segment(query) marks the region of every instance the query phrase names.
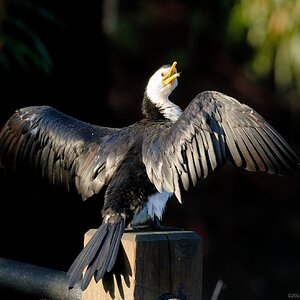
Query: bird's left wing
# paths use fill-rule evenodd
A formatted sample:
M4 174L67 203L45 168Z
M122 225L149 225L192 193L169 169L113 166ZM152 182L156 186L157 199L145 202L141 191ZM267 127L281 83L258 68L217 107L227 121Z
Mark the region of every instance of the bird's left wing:
M67 187L74 187L81 195L83 199L89 198L94 194L98 193L102 187L108 183L122 160L125 156L130 146L126 134L118 134L123 129L118 129L96 126L76 119L60 112L52 107L44 106L33 106L20 109L15 112L3 127L0 133L0 166L10 169L14 169L22 164L26 167L36 170L51 183L56 185L61 184Z
M239 102L235 99L218 92L207 91L198 94L174 124L170 127L162 126L156 126L148 128L147 138L143 145L143 160L150 180L160 192L165 191L174 193L180 202L181 196L180 190L182 186L186 191L192 182L194 186L199 178L204 178L212 171L222 166L227 160L239 167L242 167L249 171L264 171L269 173L280 174L289 173L299 166L299 160L294 152L283 138L256 112L248 106Z

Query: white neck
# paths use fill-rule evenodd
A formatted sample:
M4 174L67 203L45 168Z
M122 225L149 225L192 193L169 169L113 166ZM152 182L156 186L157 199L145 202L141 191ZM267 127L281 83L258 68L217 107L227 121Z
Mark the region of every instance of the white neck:
M182 112L181 108L169 100L168 95L162 95L150 89L147 89L147 94L151 102L157 106L160 111L164 116L166 118L175 123L182 113Z
M172 122L176 122L179 117L181 116L182 112L181 108L172 102L168 99L162 103L160 107L158 106L161 112L164 116L166 118L172 121Z

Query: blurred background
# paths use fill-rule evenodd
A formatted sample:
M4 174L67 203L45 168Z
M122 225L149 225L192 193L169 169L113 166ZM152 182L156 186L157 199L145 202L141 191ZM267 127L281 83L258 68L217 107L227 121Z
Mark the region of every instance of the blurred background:
M217 90L234 97L251 106L266 118L284 137L300 156L300 0L220 0L210 1L156 0L126 1L110 0L100 1L0 0L0 129L16 108L34 105L49 105L77 118L95 124L114 127L126 126L142 118L140 107L144 90L150 75L162 65L177 60L180 73L179 85L170 98L184 109L197 93L206 90ZM210 299L218 280L222 280L225 286L217 299L287 299L289 293L300 293L300 176L276 176L247 172L228 165L198 183L197 187L183 194L184 204L180 205L174 198L168 204L162 223L196 231L204 238L203 300ZM38 178L28 177L24 171L10 176L0 169L1 199L1 241L0 256L66 271L81 249L84 232L101 224L102 193L84 202L75 193L67 194L64 189L50 187Z

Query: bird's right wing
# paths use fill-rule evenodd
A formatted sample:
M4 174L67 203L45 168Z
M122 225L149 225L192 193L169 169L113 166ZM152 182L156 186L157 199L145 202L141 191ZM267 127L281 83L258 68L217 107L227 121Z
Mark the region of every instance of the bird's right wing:
M130 146L126 135L119 135L120 129L101 127L86 123L64 114L48 106L33 106L18 110L14 113L1 130L0 135L0 166L9 169L14 169L21 164L28 167L36 170L53 184L64 184L68 189L73 185L81 195L83 199L89 198L94 194L98 193L103 186L108 183L111 177L125 156Z

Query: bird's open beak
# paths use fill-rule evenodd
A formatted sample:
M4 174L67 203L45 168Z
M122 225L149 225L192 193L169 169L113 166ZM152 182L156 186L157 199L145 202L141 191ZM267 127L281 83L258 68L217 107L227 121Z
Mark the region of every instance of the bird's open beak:
M170 68L163 78L163 84L166 85L170 83L172 84L174 82L175 78L180 76L179 72L178 74L176 68L177 62L175 61Z

